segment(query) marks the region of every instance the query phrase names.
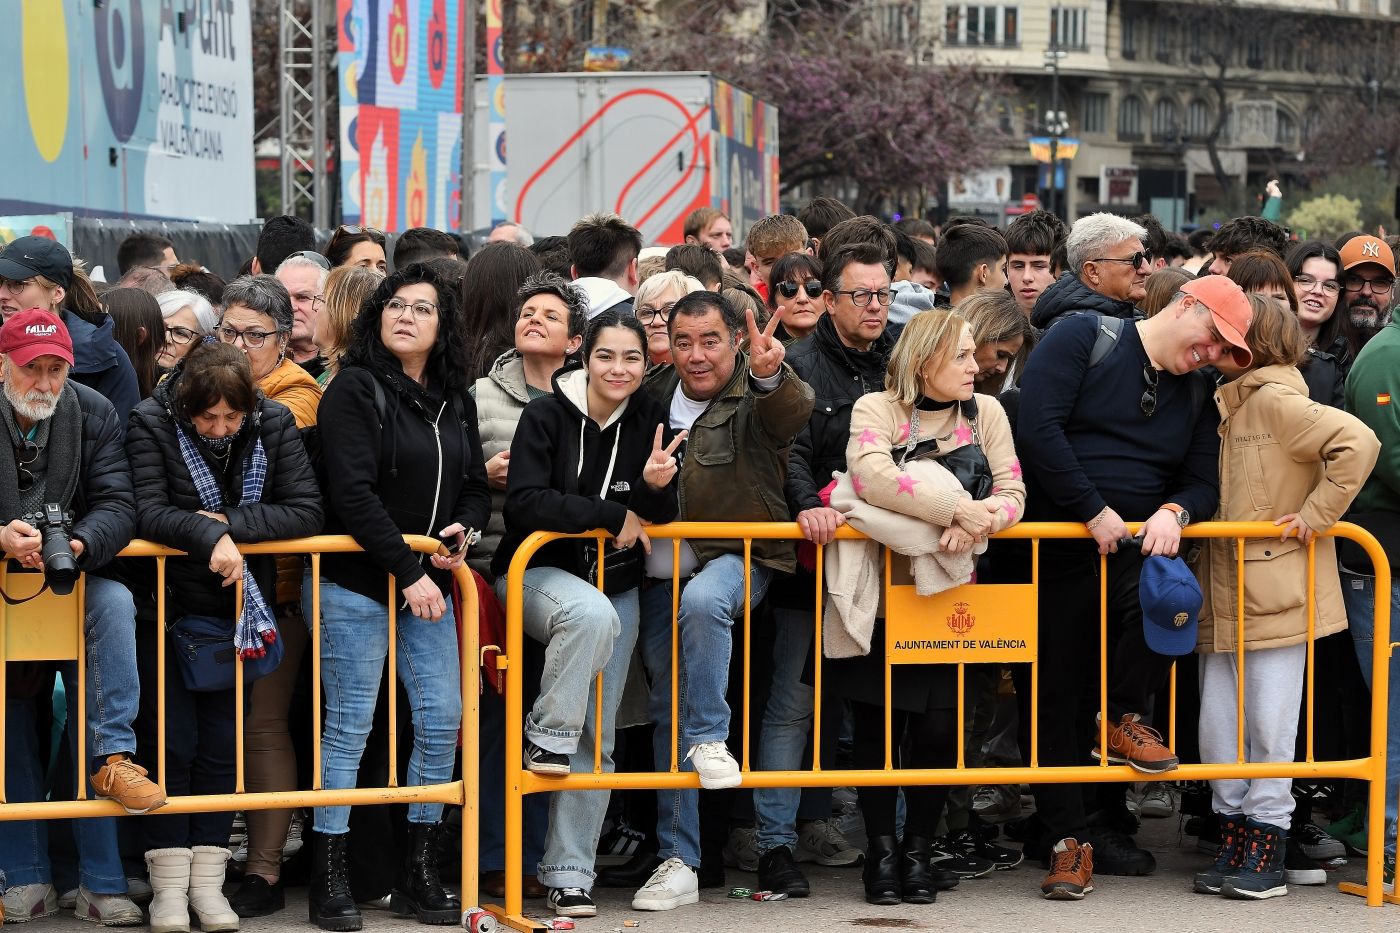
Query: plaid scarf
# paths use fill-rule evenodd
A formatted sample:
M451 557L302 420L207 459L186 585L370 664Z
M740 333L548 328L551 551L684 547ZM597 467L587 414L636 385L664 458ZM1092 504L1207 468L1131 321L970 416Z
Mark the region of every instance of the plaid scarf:
M244 596L242 611L235 626L234 643L239 655L246 659L263 657L266 653L265 644L275 642L278 634L272 612L245 560L243 564ZM224 507L222 493L211 469L184 428L177 423L176 432L182 457L198 492L203 509L210 512L222 512ZM260 503L267 471L267 457L261 438L255 438L251 457L243 476L241 504Z

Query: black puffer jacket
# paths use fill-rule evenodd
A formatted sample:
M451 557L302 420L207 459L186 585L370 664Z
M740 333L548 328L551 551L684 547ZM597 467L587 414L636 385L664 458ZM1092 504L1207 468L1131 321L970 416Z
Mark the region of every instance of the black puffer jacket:
M785 495L793 515L808 509L821 507L820 490L830 483L833 472L845 470L852 406L862 395L883 390L885 370L894 341L886 330L867 352L854 351L841 343L830 314L820 317L813 333L790 348L786 360L800 378L812 388L815 398L810 421L797 436L789 456Z
M310 536L320 531L323 513L315 476L290 410L259 395L259 409L246 419L225 461L213 457L195 440L221 486L228 524L197 514L204 507L179 449L173 400L183 371L179 367L131 414L126 441L137 494L137 515L141 537L188 552L188 558L173 558L167 563L168 620L189 614L231 618L235 610L235 588L222 586L222 578L208 569L213 548L225 533L237 544ZM262 502L240 505L244 472L251 462L255 437L261 437L268 462ZM249 567L269 602L276 598L274 557L264 556L249 559ZM194 437L194 428L185 421L182 426Z
M1089 288L1073 272L1066 272L1042 293L1036 303L1031 316L1031 325L1043 331L1065 314L1077 312L1085 312L1131 320L1144 317L1131 302L1113 299Z
M135 535L136 514L131 472L122 444L122 432L119 420L111 403L97 391L70 379L69 384L76 392L82 417L82 450L78 486L69 508L76 518L70 535L84 543L84 553L78 564L84 572L102 572Z
M1345 410L1345 380L1351 364L1350 352L1344 337L1339 337L1327 348L1309 347L1305 358L1299 367L1308 388L1310 398L1336 408Z

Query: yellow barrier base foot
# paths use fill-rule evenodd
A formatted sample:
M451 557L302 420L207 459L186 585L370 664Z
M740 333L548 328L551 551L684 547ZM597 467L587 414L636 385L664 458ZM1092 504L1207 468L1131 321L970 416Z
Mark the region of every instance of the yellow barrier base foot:
M483 904L482 908L492 915L496 919L499 929L505 929L521 931L527 933L549 929L538 921L521 915L509 915L503 907L493 904Z
M1369 896L1366 884L1350 882L1344 882L1339 884L1339 892L1359 896L1363 898ZM1385 894L1382 889L1381 898L1381 903L1387 903L1396 905L1400 905L1400 894Z

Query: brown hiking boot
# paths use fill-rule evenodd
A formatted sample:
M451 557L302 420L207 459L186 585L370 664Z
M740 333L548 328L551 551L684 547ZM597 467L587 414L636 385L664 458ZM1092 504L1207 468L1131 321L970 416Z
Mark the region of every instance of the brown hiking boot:
M1108 761L1113 764L1127 764L1139 772L1150 774L1159 774L1175 769L1180 761L1165 745L1159 732L1141 723L1141 717L1134 713L1123 714L1120 724L1108 730ZM1092 753L1097 760L1103 757L1102 750L1096 747Z
M1093 848L1089 843L1081 844L1073 838L1066 838L1057 843L1052 850L1052 862L1050 872L1042 883L1041 888L1045 899L1064 900L1082 900L1085 894L1092 892Z
M125 755L120 753L108 757L105 764L92 776L92 783L98 798L115 800L130 814L142 814L164 807L166 798L160 787L146 777L147 771Z

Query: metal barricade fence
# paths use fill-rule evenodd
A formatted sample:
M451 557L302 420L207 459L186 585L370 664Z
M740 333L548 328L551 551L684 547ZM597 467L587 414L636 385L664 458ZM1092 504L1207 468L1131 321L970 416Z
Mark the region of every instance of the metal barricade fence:
M671 635L672 670L676 670L679 650L680 547L686 540L741 541L745 572L743 618L735 620L735 639L744 641L742 710L732 711L742 737L742 786L751 788L1113 782L1151 781L1153 777L1102 758L1097 765L1041 767L1038 762L1038 661L1036 646L1041 541L1091 538L1080 523L1022 523L993 537L1031 541L1031 581L1025 584L971 583L929 598L892 584L890 555L884 557L885 653L885 768L881 770L828 770L821 767L822 664L814 664L810 771L758 771L750 769L751 557L754 540L802 540L796 523L678 523L647 528L653 547L672 548ZM1306 753L1302 762L1246 763L1244 691L1237 690L1237 759L1234 763L1184 764L1156 779L1192 781L1269 778L1350 779L1368 782L1369 829L1366 885L1341 884L1343 892L1364 895L1369 906L1400 902L1400 897L1383 893L1382 880L1387 713L1390 650L1390 564L1377 539L1360 527L1343 521L1325 535L1357 543L1374 564L1376 594L1370 748L1365 758L1317 761L1314 755L1315 666L1313 645L1316 621L1315 567L1317 535L1307 545L1307 624L1304 734ZM543 929L522 913L522 803L524 794L555 791L699 787L698 775L680 770L678 677L671 677L670 765L666 772L605 773L601 770L602 732L595 730L593 772L543 777L523 768L523 665L523 575L535 553L549 542L567 538L610 538L604 531L576 535L536 532L528 537L513 556L507 583L507 644L498 664L506 670L505 807L506 904L486 906L504 926L520 930ZM902 663L956 663L958 668L957 767L950 769L893 769L889 697L893 665ZM963 679L966 663L1031 663L1029 767L965 768ZM1245 540L1279 538L1279 529L1268 522L1207 522L1184 528L1184 539L1234 539L1237 547L1236 662L1242 684L1245 667ZM1107 748L1108 716L1107 557L1099 558L1099 670L1100 748ZM974 605L980 628L990 621L991 634L974 639L900 638L901 634L926 633L930 619L968 614ZM822 657L824 548L816 548L813 656ZM1176 747L1176 668L1170 676L1171 715L1166 744ZM602 673L595 680L595 722L601 722ZM846 525L837 531L838 539L858 540L864 537ZM598 587L604 587L603 547L599 547ZM980 641L990 642L994 650L981 650ZM1135 534L1141 523L1128 523Z
M452 804L462 806L461 886L464 909L478 903L479 729L480 657L477 589L469 569L460 565L454 573L461 599L459 659L462 700L462 779L434 785L398 786L397 690L388 689L388 786L381 788L322 789L321 631L321 555L362 551L350 536L319 536L310 538L239 545L242 555L306 555L310 558L313 617L307 651L311 651L313 736L312 789L248 794L244 782L244 686L241 656L236 661L234 716L236 732L235 793L170 797L158 813L165 814L418 802ZM71 595L11 607L0 604L0 704L6 696L7 660L76 660L77 735L87 736L83 598L85 587L81 579ZM78 781L76 800L9 803L0 784L0 824L12 820L72 818L125 815L116 801L87 799L86 781ZM164 627L166 614L165 577L167 560L184 552L145 541L133 541L119 556L156 559L157 625ZM166 638L157 638L158 737L155 770L163 791L166 768ZM388 679L396 680L396 632L398 609L393 576L387 575ZM0 587L10 594L12 584L26 577L32 592L42 578L35 574L10 574L7 562L0 562ZM442 541L424 536L404 536L405 543L419 554L439 553ZM77 743L76 775L88 774L86 741ZM0 714L0 776L5 775L5 717ZM57 612L72 614L68 626L53 621ZM242 605L243 584L238 582L235 598Z

